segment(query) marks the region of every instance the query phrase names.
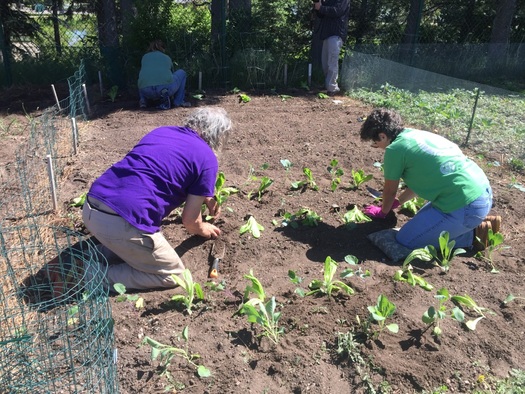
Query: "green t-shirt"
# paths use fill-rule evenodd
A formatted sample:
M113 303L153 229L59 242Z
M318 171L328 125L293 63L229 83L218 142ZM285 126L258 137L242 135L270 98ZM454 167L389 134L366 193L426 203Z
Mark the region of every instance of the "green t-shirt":
M138 81L138 88L141 89L146 87L170 84L173 80L172 71L173 63L170 57L162 52L158 51L153 51L145 54L142 58Z
M434 206L446 213L451 212L465 206L478 198L489 184L485 174L477 164L465 156L457 145L443 137L426 131L411 129L404 129L386 149L384 157L384 175L386 180L398 180L402 178L406 185L419 196L432 202Z

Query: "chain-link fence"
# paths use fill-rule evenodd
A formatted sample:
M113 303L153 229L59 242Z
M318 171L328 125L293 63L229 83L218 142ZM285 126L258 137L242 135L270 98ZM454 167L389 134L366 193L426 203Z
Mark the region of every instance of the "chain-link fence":
M3 279L0 289L0 393L118 393L113 337L113 323L104 272L95 245L81 234L70 230L70 220L61 204L59 181L68 160L76 150L76 117L83 120L87 105L83 90L85 70L83 64L69 80L70 95L32 120L30 133L25 143L17 149L15 163L6 169L5 181L0 186L0 274Z
M102 0L100 1L73 1L66 5L58 1L51 1L21 9L29 16L39 34L18 34L3 51L12 53L11 72L15 83L23 83L35 78L34 66L38 62L40 82L56 83L72 72L81 59L85 61L89 83L97 82L100 74L106 87L135 88L141 57L152 39L162 39L167 45L167 51L177 66L187 71L189 89L218 87L261 88L281 87L285 85L298 87L306 81L309 63L313 63L315 72L319 64L315 54L311 2L294 0L238 0L184 1L156 0L131 2L127 1ZM487 0L457 4L451 0L398 2L393 1L373 2L356 0L351 2L349 33L345 46L347 50L373 55L414 67L463 79L488 80L522 78L525 70L525 12L518 2L503 24L496 3ZM510 33L497 39L496 27L502 25L501 31ZM22 2L9 1L12 10ZM3 75L8 64L4 60Z

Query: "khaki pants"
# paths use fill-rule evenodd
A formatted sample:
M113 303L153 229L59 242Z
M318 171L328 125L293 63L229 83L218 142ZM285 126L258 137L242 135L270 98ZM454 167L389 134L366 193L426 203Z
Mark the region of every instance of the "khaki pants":
M177 286L171 277L172 273L179 276L185 268L180 258L173 248L160 232L152 234L144 233L131 225L117 214L109 207L93 197L89 197L83 207L83 220L86 227L101 243L99 250L104 257L111 263L108 268L107 275L111 291L114 283L121 283L128 289L146 289L162 287L170 288Z

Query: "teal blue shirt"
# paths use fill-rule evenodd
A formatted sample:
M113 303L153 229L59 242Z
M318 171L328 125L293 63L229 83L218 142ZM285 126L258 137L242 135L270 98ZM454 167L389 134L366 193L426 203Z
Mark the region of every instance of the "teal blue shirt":
M170 57L162 52L158 51L153 51L145 54L142 58L138 81L138 88L141 89L146 87L170 84L173 80L172 72L173 63Z

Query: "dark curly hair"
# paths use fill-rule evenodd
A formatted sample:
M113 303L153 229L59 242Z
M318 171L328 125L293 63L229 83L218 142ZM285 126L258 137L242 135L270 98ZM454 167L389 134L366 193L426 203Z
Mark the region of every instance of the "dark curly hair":
M387 109L381 108L379 109L374 109L366 119L362 126L361 125L360 134L361 140L366 141L370 140L375 141L379 141L379 133L384 133L392 142L404 128L403 120L397 112Z

